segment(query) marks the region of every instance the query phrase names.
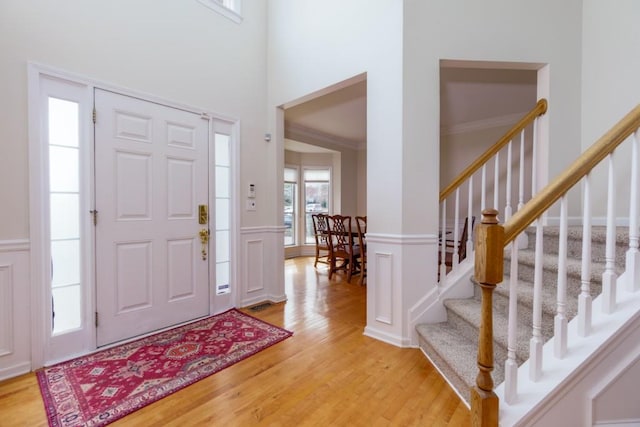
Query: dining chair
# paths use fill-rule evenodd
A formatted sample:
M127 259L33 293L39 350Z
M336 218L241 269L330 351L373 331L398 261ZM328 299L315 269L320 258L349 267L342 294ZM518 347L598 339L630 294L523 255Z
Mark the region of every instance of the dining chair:
M330 252L331 250L329 244L328 215L321 213L319 214L313 214L312 218L314 230L315 244L315 258L314 267L316 267L319 262L327 264L330 264Z
M466 249L469 232L468 222L469 218L466 216L463 226L461 234L458 242L452 239L445 239L445 265L449 268L451 268L453 264L453 255L457 247L458 251L459 263L466 258ZM472 216L471 227L472 232L475 222L475 216ZM441 262L441 248L439 251L439 265Z
M329 276L330 280L334 273L340 270L344 270L347 274L347 281L351 280L352 275L359 272L360 248L353 245L353 234L351 228L351 216L334 215L328 217L329 227L330 263ZM342 260L342 264L338 265L338 260Z
M362 285L365 283L367 268L366 269L367 260L366 233L367 231L367 216L356 216L355 219L357 228L358 236L358 242L360 250L360 275L359 284Z

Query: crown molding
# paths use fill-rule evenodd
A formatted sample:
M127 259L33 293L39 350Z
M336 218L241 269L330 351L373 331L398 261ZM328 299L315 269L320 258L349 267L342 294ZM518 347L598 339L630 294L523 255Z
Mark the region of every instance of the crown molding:
M333 146L337 146L357 151L366 149L366 142L357 141L338 137L334 135L293 123L285 122L285 138L311 144L316 143L328 144Z
M509 126L518 122L528 112L521 112L507 115L493 117L491 118L457 124L450 126L441 126L441 135L450 135L473 132L504 126Z

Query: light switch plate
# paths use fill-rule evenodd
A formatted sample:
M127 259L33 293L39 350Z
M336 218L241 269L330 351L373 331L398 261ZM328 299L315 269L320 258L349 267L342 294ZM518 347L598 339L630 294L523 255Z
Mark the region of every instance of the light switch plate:
M256 209L256 203L255 199L247 199L246 204L246 210L249 211L255 211Z

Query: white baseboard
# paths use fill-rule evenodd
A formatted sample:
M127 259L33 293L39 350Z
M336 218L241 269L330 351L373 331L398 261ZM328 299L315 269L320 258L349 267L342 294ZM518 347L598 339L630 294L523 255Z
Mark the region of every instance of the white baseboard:
M404 339L400 336L393 335L367 326L365 327L363 335L379 340L398 347L407 348L416 348L418 345L412 345L409 339Z
M0 381L11 378L31 372L31 364L28 362L23 362L6 368L0 369Z

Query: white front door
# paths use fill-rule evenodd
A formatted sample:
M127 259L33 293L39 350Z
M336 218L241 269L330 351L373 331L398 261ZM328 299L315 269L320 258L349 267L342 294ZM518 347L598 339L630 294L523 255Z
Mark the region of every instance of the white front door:
M95 170L97 223L96 228L96 268L97 346L105 345L209 314L208 246L203 250L199 235L200 229L208 230L209 224L199 224L198 206L208 204L208 121L197 114L100 89L95 89L96 122L95 127Z

